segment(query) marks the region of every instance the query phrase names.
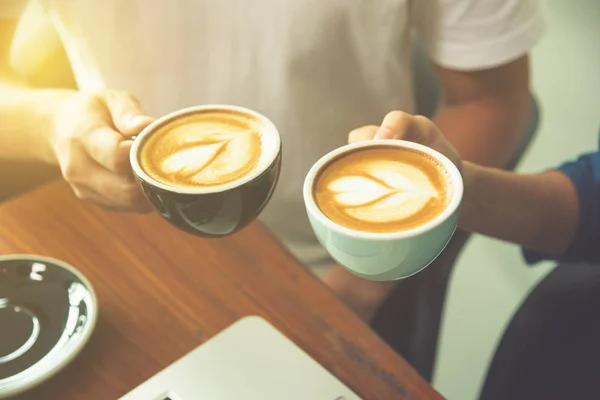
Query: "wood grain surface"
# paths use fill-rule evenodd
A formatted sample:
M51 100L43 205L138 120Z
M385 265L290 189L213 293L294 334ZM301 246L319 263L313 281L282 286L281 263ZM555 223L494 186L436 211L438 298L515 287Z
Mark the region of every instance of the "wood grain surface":
M223 239L201 239L178 231L156 214L140 215L110 213L76 199L63 182L50 184L0 205L0 254L25 253L55 257L73 265L85 274L93 284L99 299L99 321L90 342L74 362L49 381L17 398L51 400L116 399L135 387L243 316L258 315L266 319L364 399L442 399L440 395L425 382L400 356L395 353L292 256L257 222L237 234Z

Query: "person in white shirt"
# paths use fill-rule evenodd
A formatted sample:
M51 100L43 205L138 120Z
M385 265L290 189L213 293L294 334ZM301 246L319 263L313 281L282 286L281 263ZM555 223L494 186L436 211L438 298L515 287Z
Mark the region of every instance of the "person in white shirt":
M9 54L4 58L0 87L0 159L40 160L59 167L76 196L113 209L139 211L148 207L132 178L127 156L132 137L154 118L183 107L206 103L233 104L253 108L272 119L282 133L284 166L276 193L260 218L307 267L331 266L332 262L316 240L309 226L302 201L301 185L306 172L321 155L346 143L348 132L357 127L377 124L391 110L414 111L411 59L412 34L417 33L435 67L444 92L434 120L464 159L486 166L502 166L510 156L523 131L529 110L528 52L541 37L545 26L539 0L218 0L102 0L3 0L0 4L0 18L20 17ZM328 286L368 321L395 284L373 283L356 277L334 265L323 274ZM27 84L27 75L47 60L62 43L79 90L36 89Z

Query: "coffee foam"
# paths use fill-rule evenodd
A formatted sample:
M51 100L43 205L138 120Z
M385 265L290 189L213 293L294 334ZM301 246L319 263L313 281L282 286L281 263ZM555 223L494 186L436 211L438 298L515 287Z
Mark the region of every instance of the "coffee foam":
M141 168L152 178L164 184L179 188L205 188L211 191L225 190L250 180L257 176L269 166L276 156L279 146L279 138L275 129L270 122L263 120L257 116L240 111L224 109L210 109L175 117L156 127L141 146L139 159Z
M378 232L391 232L408 229L424 224L442 212L449 202L450 196L449 178L440 163L428 155L419 151L391 146L380 146L373 148L356 150L342 155L331 161L321 169L314 183L314 196L317 204L323 213L335 222L353 229Z

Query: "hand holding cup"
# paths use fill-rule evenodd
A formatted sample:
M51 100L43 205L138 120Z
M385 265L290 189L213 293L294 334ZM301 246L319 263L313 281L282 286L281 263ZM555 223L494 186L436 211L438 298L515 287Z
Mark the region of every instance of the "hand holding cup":
M390 113L380 127L364 127L350 133L350 143L325 155L311 168L305 180L303 192L309 220L318 239L335 261L356 275L378 281L401 279L417 273L431 263L444 249L456 228L463 189L463 184L459 170L460 160L456 152L433 125L422 117L413 117L403 113ZM434 146L449 156L443 154L423 144Z

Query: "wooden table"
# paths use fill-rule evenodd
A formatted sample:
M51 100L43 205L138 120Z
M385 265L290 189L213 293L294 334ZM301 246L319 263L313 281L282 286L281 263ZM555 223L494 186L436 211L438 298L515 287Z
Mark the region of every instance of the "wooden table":
M107 212L76 199L64 183L53 183L0 206L0 254L21 253L39 254L64 260L80 269L93 283L99 299L99 320L91 341L73 363L51 380L19 398L53 400L116 399L245 315L261 315L365 399L442 399L400 356L395 353L257 223L228 238L204 240L178 231L154 213L142 216Z

